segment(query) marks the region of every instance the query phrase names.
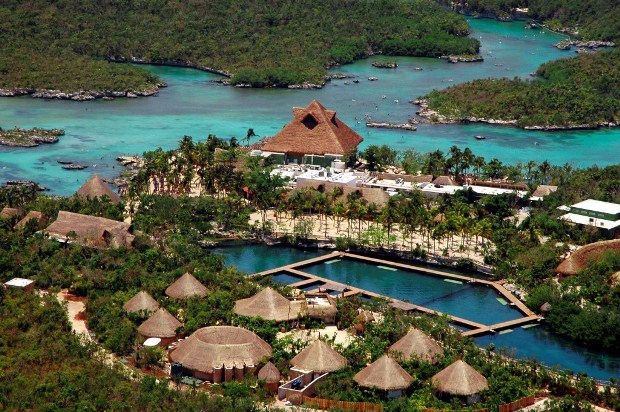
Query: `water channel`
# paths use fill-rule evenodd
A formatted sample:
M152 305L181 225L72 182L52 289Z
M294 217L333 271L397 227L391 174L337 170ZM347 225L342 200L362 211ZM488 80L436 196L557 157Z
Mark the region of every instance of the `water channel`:
M0 146L0 181L11 179L33 179L50 188L53 193L65 195L73 193L93 172L111 178L120 172L114 159L121 154L140 154L158 147L172 149L185 134L201 140L211 133L221 137L244 137L248 128L253 128L260 136L276 134L290 119L292 106L304 106L316 98L329 108L337 111L339 117L365 137L361 148L371 144L388 144L398 150L410 148L423 152L448 149L453 145L468 146L477 154L489 159L496 157L507 163L548 160L555 164L571 163L575 166L616 164L620 146L620 129L561 132L529 132L508 127L477 125L420 125L417 131L369 129L362 123L366 113L377 121L404 122L415 114L416 107L406 102L431 90L478 78L497 77L528 77L541 63L573 55L551 46L563 37L552 33L525 29L523 22L502 23L487 19L471 20L473 35L481 40L484 63L450 64L441 59L397 57L398 69L378 69L370 65L378 56L333 70L358 75L360 82L345 85L345 80L334 80L320 90L242 89L212 83L218 76L191 69L145 66L170 83L157 97L94 102L48 101L26 97L0 99L0 127L30 127L63 128L66 132L59 143L31 148L12 148ZM69 171L59 168L58 159L82 162L90 167L82 171ZM487 136L486 140L478 141L472 137L479 134ZM379 81L369 82L367 76L377 76Z
M519 317L519 312L498 302L496 293L491 289L460 285L402 270L394 271L355 261L343 260L329 264L323 263L302 268L300 270L353 286L383 294L390 297L409 300L410 302L483 323L489 324ZM506 348L511 356L516 358L537 359L549 367L555 367L575 373L582 372L597 379L620 378L620 354L596 351L580 346L554 334L545 325L519 327L492 335L488 335L474 338L477 345L484 347L493 342L497 348ZM222 246L211 251L225 256L227 264L233 265L239 270L250 273L263 271L321 255L328 252L321 250L303 250L290 247L258 245ZM294 277L276 276L276 280L283 283L292 283L300 280ZM467 277L472 274L465 272L459 272Z

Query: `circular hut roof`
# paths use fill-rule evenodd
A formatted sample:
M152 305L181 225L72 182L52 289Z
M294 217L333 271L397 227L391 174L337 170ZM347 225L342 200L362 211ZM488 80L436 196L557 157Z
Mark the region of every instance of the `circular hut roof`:
M398 352L402 354L402 359L408 361L413 357L417 357L430 363L436 363L443 354L443 349L435 341L418 329L412 328L406 335L389 347L389 350Z
M366 367L356 374L353 379L359 386L371 388L374 387L383 390L400 390L408 388L414 380L395 360L385 354L377 360Z
M452 395L457 395L466 396L476 394L483 390L488 389L488 384L487 379L472 367L462 360L458 360L453 363L432 377L432 383L435 388L444 393Z
M121 200L118 194L111 190L111 189L98 175L94 174L80 187L76 193L79 196L88 199L100 198L104 196L108 196L112 204L118 204Z
M142 336L149 337L168 338L172 338L176 336L176 330L183 325L171 314L164 308L159 308L153 315L138 327L138 331Z
M299 314L299 305L294 307L289 300L271 287L267 287L257 293L249 298L237 300L235 304L234 312L238 315L252 317L258 316L266 320L272 320L279 322L297 318Z
M155 312L159 307L158 302L145 291L140 291L133 297L123 305L123 309L128 312L138 312L142 310L149 312Z
M188 338L178 343L177 347L169 355L172 362L179 362L185 368L206 373L211 373L215 367L242 365L257 365L262 359L271 355L272 347L254 333L244 328L229 326L212 326L199 329Z
M291 366L304 370L312 370L318 373L332 372L345 367L349 363L346 359L336 351L329 346L325 341L317 340L304 349L293 358L290 362Z
M600 241L585 245L574 252L558 266L555 270L556 273L566 276L575 275L580 271L587 267L588 262L600 259L606 251L620 251L620 239L613 239L615 240Z
M207 288L198 281L194 276L189 273L186 273L178 279L165 290L165 294L170 297L176 299L185 299L196 296L203 297L207 295Z
M259 370L258 375L258 380L263 380L267 383L276 383L280 382L281 376L280 372L277 368L272 362L268 362Z

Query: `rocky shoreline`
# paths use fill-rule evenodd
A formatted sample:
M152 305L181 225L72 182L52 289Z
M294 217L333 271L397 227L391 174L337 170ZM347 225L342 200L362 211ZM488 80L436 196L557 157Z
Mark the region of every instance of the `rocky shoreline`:
M27 129L23 129L15 127L17 128L6 130L0 129L0 145L15 147L35 147L41 144L51 144L59 141L59 137L65 134L64 130L58 129L45 129L39 128Z
M133 98L156 95L159 91L159 87L166 87L167 83L163 82L148 87L141 90L111 91L112 90L98 91L82 90L74 92L66 92L59 90L27 88L16 88L4 89L0 88L0 97L13 97L29 95L34 98L53 99L79 101L90 101L98 99L109 100L122 97Z
M440 59L442 59L447 60L449 64L450 63L454 64L463 62L464 63L483 62L484 58L480 55L473 55L471 56L441 56Z
M366 125L367 127L376 128L397 129L413 131L417 130L417 127L413 124L409 123L399 124L383 122L367 122Z
M522 126L518 125L518 121L514 119L510 120L478 118L474 116L462 117L453 117L442 115L428 107L428 101L424 99L415 99L408 102L410 103L419 106L419 110L415 113L427 123L442 124L453 124L482 123L496 125L517 127L525 130L542 131L586 130L595 129L603 127L617 127L618 123L606 122L595 124L571 125L542 125Z

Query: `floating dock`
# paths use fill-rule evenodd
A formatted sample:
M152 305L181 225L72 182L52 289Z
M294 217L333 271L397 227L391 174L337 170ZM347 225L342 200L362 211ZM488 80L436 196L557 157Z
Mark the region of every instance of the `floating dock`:
M417 312L439 316L446 316L451 323L470 329L463 332L463 336L475 336L494 333L539 321L542 319L535 314L499 282L475 278L427 268L370 257L343 252L333 252L325 255L297 262L251 275L253 277L261 277L282 274L288 274L301 279L297 282L292 283L287 286L305 290L315 284L317 285L316 289L306 290L310 292L318 291L318 288L340 292L336 297L343 297L360 296L368 298L378 298L387 300L394 307L409 312ZM498 299L504 300L522 313L522 317L508 321L491 325L486 325L466 319L454 316L421 306L341 283L299 270L304 267L323 262L328 264L335 263L344 258L368 262L389 270L401 269L420 272L428 275L440 277L447 281L470 283L476 283L492 287L502 296Z

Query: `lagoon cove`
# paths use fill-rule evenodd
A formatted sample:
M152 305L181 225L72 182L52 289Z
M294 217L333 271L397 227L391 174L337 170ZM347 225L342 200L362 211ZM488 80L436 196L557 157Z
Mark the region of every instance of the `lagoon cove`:
M0 377L0 410L195 410L241 412L318 409L387 412L620 411L620 92L618 6L536 0L455 2L425 0L273 1L118 2L10 0L0 7L0 227Z

